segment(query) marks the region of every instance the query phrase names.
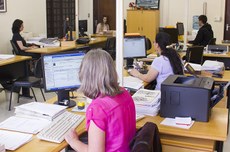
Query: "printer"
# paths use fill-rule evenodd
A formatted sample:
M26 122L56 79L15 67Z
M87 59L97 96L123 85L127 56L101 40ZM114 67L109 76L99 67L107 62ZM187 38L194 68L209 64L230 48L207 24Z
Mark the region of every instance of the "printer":
M207 51L212 53L221 54L229 52L229 47L225 45L207 45L206 50Z
M211 108L223 98L223 88L216 90L214 90L214 81L212 78L177 75L170 75L161 85L161 96L160 117L168 117L172 118L179 117L192 117L193 120L197 121L208 122L211 114Z

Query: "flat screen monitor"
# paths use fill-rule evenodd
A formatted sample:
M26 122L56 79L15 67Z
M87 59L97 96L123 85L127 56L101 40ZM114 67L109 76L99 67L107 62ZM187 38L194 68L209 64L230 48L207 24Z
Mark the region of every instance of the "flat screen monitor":
M178 35L184 35L184 24L179 22L176 24L178 31Z
M146 57L146 50L145 41L145 37L125 37L124 40L124 58L135 58Z
M87 28L88 24L87 26L87 20L79 20L79 31L83 32L87 32Z
M178 43L178 29L176 28L160 28L159 32L160 30L160 32L164 32L170 35L171 41L171 43Z
M69 96L69 91L79 88L81 83L80 83L78 75L81 63L85 54L86 53L70 52L65 52L67 53L56 54L44 55L42 58L42 62L44 78L44 83L45 91L48 92L58 92L58 103L62 102L67 100L70 101Z
M136 2L137 6L142 7L155 9L159 9L160 0L136 0Z

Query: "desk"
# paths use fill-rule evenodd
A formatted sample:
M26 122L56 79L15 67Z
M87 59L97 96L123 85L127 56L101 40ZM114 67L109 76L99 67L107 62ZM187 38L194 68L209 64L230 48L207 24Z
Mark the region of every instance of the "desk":
M94 40L89 42L90 43L85 45L81 44L77 44L73 46L69 46L53 47L41 48L35 49L27 50L25 51L31 53L46 54L55 53L67 51L73 50L84 46L88 46L95 47L97 45L101 45L105 43L107 39L106 37L99 37Z
M7 79L11 80L16 79L20 77L23 77L28 75L27 62L28 60L32 59L31 57L27 56L15 56L15 57L8 59L4 60L0 60L0 79ZM23 88L22 92L23 96L29 96L29 89Z

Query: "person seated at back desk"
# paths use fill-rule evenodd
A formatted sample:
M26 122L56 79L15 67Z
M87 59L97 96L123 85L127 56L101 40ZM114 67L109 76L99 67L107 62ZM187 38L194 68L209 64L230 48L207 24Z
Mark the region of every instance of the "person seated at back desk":
M25 50L33 49L38 48L37 46L33 45L31 45L27 44L23 37L20 34L20 32L23 31L24 28L23 21L19 19L17 19L13 22L12 29L13 36L12 39L13 43L15 44L17 48L20 52L20 55L31 56L36 59L40 58L40 55L39 54L29 53L25 52Z
M195 39L195 40L187 42L194 45L204 46L204 48L207 44L208 46L208 44L213 37L213 32L212 27L211 25L207 23L207 16L203 15L200 15L198 19L199 19L199 24L200 28Z
M161 88L161 83L170 75L176 74L181 75L183 75L184 71L183 70L183 66L182 61L178 53L174 49L169 47L170 43L170 37L167 33L161 32L157 34L156 37L154 44L155 50L156 50L159 57L155 58L147 74L142 74L138 71L136 69L132 69L129 73L133 76L138 78L146 82L150 82L149 83L156 79L157 81L156 90L160 90Z
M107 23L108 18L104 16L103 19L102 23L100 23L97 25L96 34L103 34L105 32L109 31L109 25Z

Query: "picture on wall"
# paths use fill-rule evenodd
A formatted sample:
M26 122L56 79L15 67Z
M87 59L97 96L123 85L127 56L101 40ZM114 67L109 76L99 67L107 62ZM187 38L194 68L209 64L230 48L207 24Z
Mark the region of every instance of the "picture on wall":
M5 12L6 12L6 0L0 0L0 13Z

